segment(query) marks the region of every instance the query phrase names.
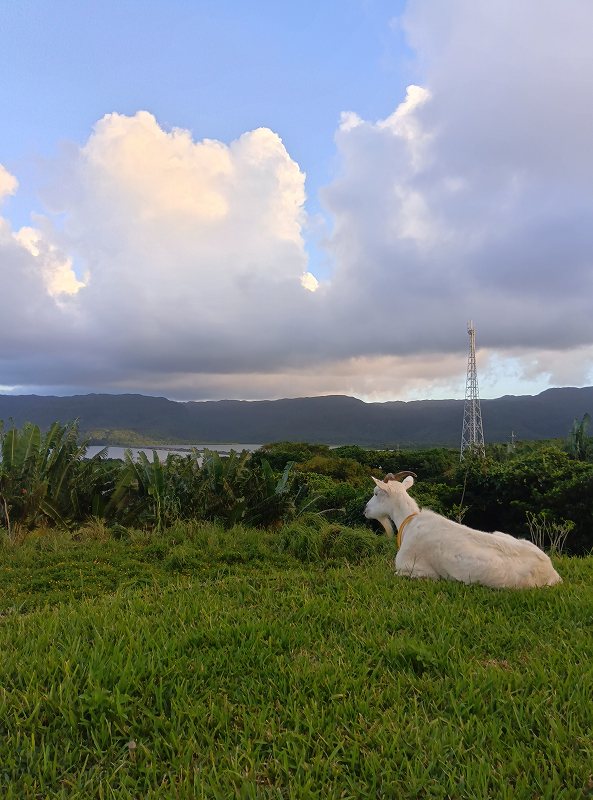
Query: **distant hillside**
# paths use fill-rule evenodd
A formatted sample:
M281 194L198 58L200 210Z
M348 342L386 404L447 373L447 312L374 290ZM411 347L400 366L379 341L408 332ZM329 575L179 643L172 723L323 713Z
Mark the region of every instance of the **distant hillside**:
M463 412L463 400L432 400L405 402L367 403L345 395L264 401L230 401L179 402L141 395L90 394L65 397L26 395L16 396L0 395L0 419L20 426L28 420L46 428L54 421L80 420L81 433L95 432L97 440L114 441L119 430L134 439L124 443L155 442L186 443L263 443L285 440L335 444L359 444L364 446L459 445ZM512 430L519 439L565 438L575 416L580 419L586 411L593 415L593 387L550 389L536 396L509 396L481 402L486 441L509 441Z

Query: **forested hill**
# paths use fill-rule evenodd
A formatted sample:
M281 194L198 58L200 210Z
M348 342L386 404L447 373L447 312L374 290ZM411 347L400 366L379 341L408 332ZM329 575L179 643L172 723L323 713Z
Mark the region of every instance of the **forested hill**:
M139 442L202 443L264 443L284 440L339 444L356 444L378 447L417 445L457 445L460 439L463 411L463 400L434 400L403 402L367 403L348 396L333 396L261 401L233 401L175 402L164 398L135 395L90 394L65 397L26 395L16 396L0 395L0 421L18 426L30 420L46 429L53 421L67 422L78 418L82 434L91 433L96 440L113 441L113 432L127 431L130 444ZM593 416L593 387L550 389L536 396L507 396L491 400L483 400L481 405L486 441L508 441L513 430L518 439L565 438L575 417L579 419L587 412Z

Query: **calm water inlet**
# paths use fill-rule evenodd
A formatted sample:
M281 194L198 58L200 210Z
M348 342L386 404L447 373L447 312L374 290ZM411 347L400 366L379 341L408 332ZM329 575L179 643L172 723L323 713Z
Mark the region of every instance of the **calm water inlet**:
M260 448L260 444L240 444L233 443L229 444L188 444L180 445L176 444L155 446L137 447L107 446L107 458L123 460L125 451L130 450L135 460L140 452L144 452L149 459L153 460L153 450L157 453L160 460L166 459L169 454L188 455L195 449L201 453L206 449L217 452L221 455L227 455L232 450L239 452L246 450L252 452ZM93 445L87 448L86 457L91 458L105 448L103 446Z

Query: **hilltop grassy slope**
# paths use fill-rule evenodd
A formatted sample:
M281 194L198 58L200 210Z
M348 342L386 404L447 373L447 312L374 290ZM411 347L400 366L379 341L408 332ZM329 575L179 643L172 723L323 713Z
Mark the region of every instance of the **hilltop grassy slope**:
M271 535L237 529L228 533L202 526L175 530L159 538L131 534L126 541L74 542L62 536L35 538L21 547L0 549L0 781L2 798L291 798L474 798L566 800L593 796L593 713L589 697L593 680L593 559L557 559L565 583L553 589L517 592L395 578L384 542L368 547L359 544L369 533L344 531L346 546L305 547L305 529Z

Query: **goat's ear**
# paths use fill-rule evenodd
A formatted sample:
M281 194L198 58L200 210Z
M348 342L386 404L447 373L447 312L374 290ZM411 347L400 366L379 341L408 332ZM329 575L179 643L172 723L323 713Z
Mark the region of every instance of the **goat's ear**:
M383 491L388 492L389 488L388 483L386 483L378 479L373 476L371 476L377 487L381 489Z
M407 475L402 482L402 485L406 491L407 490L414 484L414 479L411 475Z

